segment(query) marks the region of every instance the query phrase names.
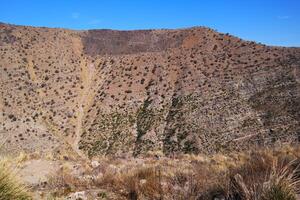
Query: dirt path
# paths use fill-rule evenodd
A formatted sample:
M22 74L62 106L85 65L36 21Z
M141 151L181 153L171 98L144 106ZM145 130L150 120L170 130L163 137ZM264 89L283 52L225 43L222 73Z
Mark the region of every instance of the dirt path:
M80 151L79 147L79 143L81 138L82 128L82 124L84 117L85 110L88 106L90 102L93 98L92 84L95 73L95 68L93 64L89 64L84 58L81 63L81 77L83 89L80 93L78 103L78 107L76 116L77 116L75 132L75 137L74 141L72 145L74 150L79 155L84 158L87 157Z

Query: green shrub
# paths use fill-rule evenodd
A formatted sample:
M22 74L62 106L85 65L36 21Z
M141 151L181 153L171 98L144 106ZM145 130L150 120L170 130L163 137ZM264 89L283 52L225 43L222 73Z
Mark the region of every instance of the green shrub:
M262 198L262 200L296 200L295 194L294 193L289 187L284 184L275 184L277 185L273 185L267 190Z

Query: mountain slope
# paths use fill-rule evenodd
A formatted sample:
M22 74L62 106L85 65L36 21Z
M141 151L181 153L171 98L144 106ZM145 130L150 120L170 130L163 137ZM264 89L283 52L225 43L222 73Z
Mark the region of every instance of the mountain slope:
M91 156L100 154L111 155L137 155L152 151L162 150L165 154L184 153L209 153L247 149L257 145L265 145L269 146L284 142L298 142L300 130L299 122L300 116L300 48L271 47L242 40L226 34L219 33L207 28L198 28L171 30L118 31L110 30L75 31L60 29L38 28L0 24L0 55L1 91L0 106L2 113L0 120L1 139L6 141L4 146L7 151L16 152L21 150L30 151L60 151L65 148L71 148L79 154L83 153Z

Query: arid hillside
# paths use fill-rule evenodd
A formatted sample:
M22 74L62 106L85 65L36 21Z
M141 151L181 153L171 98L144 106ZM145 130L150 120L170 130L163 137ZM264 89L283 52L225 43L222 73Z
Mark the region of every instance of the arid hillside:
M258 146L270 146L290 142L295 143L300 141L300 48L271 47L247 41L203 27L173 30L152 30L130 31L100 30L76 31L61 29L39 28L0 24L0 143L2 150L10 153L22 151L31 152L50 152L75 151L80 155L93 156L97 155L132 156L141 155L151 151L161 151L167 155L179 153L212 153L248 149Z

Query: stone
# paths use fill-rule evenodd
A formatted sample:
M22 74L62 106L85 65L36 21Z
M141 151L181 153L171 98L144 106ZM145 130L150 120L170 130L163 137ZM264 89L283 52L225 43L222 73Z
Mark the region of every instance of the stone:
M85 191L79 191L81 192L76 192L71 194L66 198L69 200L87 200L88 198Z
M91 162L92 167L95 168L99 167L100 165L100 163L98 161L94 160Z

